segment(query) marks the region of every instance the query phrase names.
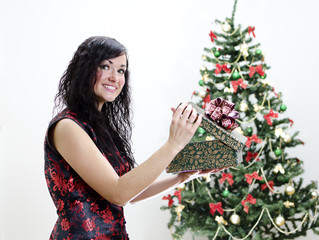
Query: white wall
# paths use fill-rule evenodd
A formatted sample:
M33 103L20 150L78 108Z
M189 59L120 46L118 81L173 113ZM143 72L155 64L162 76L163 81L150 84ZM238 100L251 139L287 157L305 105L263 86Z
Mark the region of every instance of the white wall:
M181 101L189 100L193 90L198 89L199 71L203 48L211 46L208 33L217 26L211 24L215 18L222 19L231 15L233 0L166 0L156 1L64 0L13 0L7 1L1 0L0 5L0 136L1 177L0 240L31 239L48 239L56 217L55 209L48 192L45 182L43 168L43 141L47 124L51 117L53 102L59 79L77 47L83 40L92 35L113 36L128 47L131 67L135 116L134 145L136 159L141 163L167 139L171 106L175 106ZM319 53L317 24L319 20L317 1L277 0L239 0L236 21L244 26L251 25L256 27L256 42L262 43L261 48L266 54L266 62L272 67L268 73L268 79L273 81L277 90L283 92L283 100L288 107L287 115L295 121L294 130L299 130L301 139L307 144L291 151L305 162L305 182L318 179L317 170L319 166L317 152L319 131L317 126L318 114L318 58ZM149 239L157 240L170 239L169 231L166 226L169 217L168 213L159 210L160 206L166 204L159 196L148 201L126 207L127 228L132 240Z

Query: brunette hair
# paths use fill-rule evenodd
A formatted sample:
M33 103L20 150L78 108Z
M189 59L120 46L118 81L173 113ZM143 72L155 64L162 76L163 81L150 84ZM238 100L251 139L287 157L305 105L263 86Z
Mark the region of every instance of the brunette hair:
M112 38L101 36L95 36L87 39L79 46L68 66L61 78L59 83L58 92L55 97L55 109L66 107L70 110L78 115L82 119L88 122L93 128L97 136L103 151L107 153L115 154L114 146L109 140L105 140L104 136L113 139L115 145L128 162L132 169L135 163L131 147L131 132L132 128L131 121L131 100L127 50L123 45L116 40ZM102 61L123 55L126 54L126 63L127 69L125 72L125 83L121 92L117 98L112 102L105 102L101 111L98 111L98 99L94 92L94 86L97 80L97 71L98 67Z

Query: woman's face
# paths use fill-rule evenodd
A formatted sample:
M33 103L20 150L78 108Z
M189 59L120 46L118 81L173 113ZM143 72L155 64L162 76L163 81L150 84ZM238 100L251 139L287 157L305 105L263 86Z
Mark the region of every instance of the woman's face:
M125 72L127 67L126 64L126 55L124 54L117 57L105 60L101 62L98 68L97 73L97 80L94 86L94 92L96 96L97 96L99 100L99 104L98 108L99 112L102 108L102 107L105 102L111 102L115 100L122 90L125 83Z

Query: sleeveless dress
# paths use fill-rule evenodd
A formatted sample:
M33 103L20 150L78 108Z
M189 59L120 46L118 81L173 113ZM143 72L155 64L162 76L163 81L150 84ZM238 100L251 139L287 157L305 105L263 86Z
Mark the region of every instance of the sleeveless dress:
M50 194L57 210L58 218L51 234L50 240L125 240L129 239L126 232L123 208L111 203L101 196L90 187L84 181L72 168L49 142L48 135L50 128L60 120L65 118L70 119L77 123L90 137L105 157L105 161L109 161L119 176L123 175L130 170L129 165L117 150L116 156L109 154L104 154L99 147L97 139L93 129L85 122L80 120L75 113L70 112L68 109L66 109L52 119L47 130L44 144L45 160L45 177Z

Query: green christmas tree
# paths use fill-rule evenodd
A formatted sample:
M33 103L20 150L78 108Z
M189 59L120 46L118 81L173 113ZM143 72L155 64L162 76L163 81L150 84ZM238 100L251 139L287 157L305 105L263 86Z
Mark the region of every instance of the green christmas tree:
M318 204L317 186L315 182L304 186L303 179L298 175L303 174L302 161L295 157L288 156L287 149L304 143L296 137L298 133L288 134L293 124L291 119L283 117L283 113L288 108L283 103L282 94L276 91L267 78L267 71L270 67L266 63L259 43L254 43L255 38L254 27L250 26L245 28L234 24L237 0L235 0L232 16L224 21L215 21L220 28L212 30L209 34L212 44L211 48L205 48L203 58L205 64L200 69L202 78L199 82L201 90L194 92L193 100L196 99L198 106L204 108L211 100L219 98L235 103L240 116L236 121L239 127L233 131L240 131L248 138L243 151L243 161L238 166L230 168L220 173L194 180L176 189L174 193L162 198L169 203L161 208L170 211L171 215L168 225L175 239L181 239L185 232L189 231L194 235L206 236L210 239L293 239L299 236L305 236L309 228L319 235ZM212 138L204 129L199 128L192 141L204 141Z

